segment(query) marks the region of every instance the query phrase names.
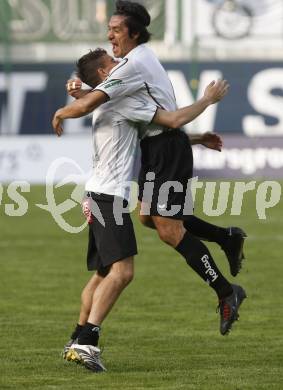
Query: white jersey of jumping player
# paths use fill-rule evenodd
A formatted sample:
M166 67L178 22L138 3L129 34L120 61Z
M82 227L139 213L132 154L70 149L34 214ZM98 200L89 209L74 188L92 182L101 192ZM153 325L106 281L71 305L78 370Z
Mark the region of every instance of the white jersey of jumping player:
M112 69L109 76L102 84L98 85L95 89L103 91L116 105L122 97L129 96L137 99L146 105L153 104L168 111L175 111L177 108L175 96L173 88L169 78L166 72L153 52L146 45L141 44L129 52L121 61L117 66ZM144 127L141 137L151 136L156 135L165 130L162 126L151 124Z

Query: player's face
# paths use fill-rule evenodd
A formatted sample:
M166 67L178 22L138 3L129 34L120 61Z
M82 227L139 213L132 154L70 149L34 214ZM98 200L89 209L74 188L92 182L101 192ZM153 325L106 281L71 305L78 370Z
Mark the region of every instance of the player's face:
M105 74L105 77L107 77L109 73L109 72L120 62L116 60L111 56L107 54L103 57L103 70Z
M125 17L120 15L115 15L110 18L108 29L108 39L112 45L112 49L113 53L116 58L121 58L128 54L133 48L137 46L137 41L136 43L137 36L130 38L128 28L125 23Z

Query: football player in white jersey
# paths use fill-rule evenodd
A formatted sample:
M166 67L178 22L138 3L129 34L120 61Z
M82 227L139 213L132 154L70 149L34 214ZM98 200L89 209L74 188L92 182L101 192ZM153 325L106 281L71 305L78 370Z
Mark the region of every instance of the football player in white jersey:
M102 106L92 125L93 137L93 174L85 185L86 196L83 202L83 209L89 223L89 237L87 259L88 270L96 270L82 292L82 301L79 320L70 340L64 348L63 355L64 359L79 361L92 371L97 372L106 370L100 359L100 352L98 345L100 328L103 321L125 287L129 284L133 277L134 269L133 259L137 252L136 240L132 223L129 213L121 213L122 223L117 224L113 210L115 202L125 208L129 200L130 192L128 186L135 176L138 150L138 135L136 122L149 124L156 112L155 105L147 106L135 99L125 97L124 108L121 101L117 104L109 102ZM85 82L94 87L105 78L111 68L117 64L104 50L98 49L82 57L77 64L80 77Z
M236 276L240 269L243 257L244 232L238 228L223 228L209 224L196 218L188 218L183 212L184 208L187 182L192 176L193 163L191 150L188 138L183 132L177 129L172 130L161 126L150 125L141 143L142 155L142 165L139 181L139 201L144 201L144 189L148 174L153 172L155 178L153 195L150 206L150 222L145 223L155 225L161 239L171 246L183 256L190 267L216 292L219 301L220 323L220 331L223 335L228 333L237 317L239 308L246 295L244 289L240 286L232 284L223 276L214 261L207 247L198 237L217 242L224 251L228 259L232 275ZM92 111L102 104L109 100L118 100L124 96L134 95L139 92L150 102L154 101L157 107L175 111L176 107L173 89L166 73L152 51L144 45L149 40L150 35L147 29L150 23L150 16L147 11L141 4L121 0L116 2L116 9L109 23L108 38L112 45L114 56L123 58L122 62L112 71L107 81L77 101L57 111L53 119L53 127L58 135L62 134L62 121L67 118L81 117ZM212 103L206 99L201 99L193 105L197 116ZM163 184L169 181L181 184L183 191L175 192L171 187L169 192L164 190ZM179 206L178 213L172 216L164 213L164 204L167 212L175 205ZM183 161L187 161L186 167Z

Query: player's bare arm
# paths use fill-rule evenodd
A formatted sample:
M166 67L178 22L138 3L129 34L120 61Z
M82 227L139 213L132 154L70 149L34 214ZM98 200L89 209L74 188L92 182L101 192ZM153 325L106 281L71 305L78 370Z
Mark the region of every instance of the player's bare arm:
M206 87L203 97L191 105L185 107L173 112L166 111L161 109L158 109L154 118L153 121L155 123L172 128L179 128L186 124L191 122L201 114L207 107L220 101L227 93L229 89L229 83L225 80L218 80L217 82L213 81Z
M183 126L183 125L192 121L211 104L215 103L223 98L227 92L229 87L228 83L224 80L220 80L217 82L211 82L207 87L204 94L204 97L192 105L179 110L175 112L169 112L159 109L153 121L156 123L173 128L177 128ZM188 134L189 138L192 145L200 144L206 147L214 150L221 151L222 147L222 140L217 134L208 132L203 134ZM69 95L73 96L74 98L79 99L89 93L91 90L82 90L82 82L79 78L67 80L66 88Z
M81 98L76 100L70 104L62 108L58 109L55 113L52 121L52 125L55 132L58 136L61 136L63 132L63 125L62 127L63 120L71 118L78 118L87 115L93 111L102 104L106 102L108 98L104 92L96 90L96 91L87 94Z

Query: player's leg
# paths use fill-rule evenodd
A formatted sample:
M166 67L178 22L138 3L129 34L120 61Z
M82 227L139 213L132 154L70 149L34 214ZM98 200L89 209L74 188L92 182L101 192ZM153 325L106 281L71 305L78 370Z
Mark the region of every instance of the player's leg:
M240 271L244 257L243 247L246 234L242 229L235 227L224 228L214 225L192 215L193 216L188 216L184 222L185 229L201 240L215 242L219 245L225 253L229 263L231 276L236 276ZM138 202L139 219L142 224L147 227L152 229L156 229L153 219L150 215L141 215L141 201Z
M180 131L174 130L152 137L148 137L141 141L142 159L141 172L139 176L139 199L142 203L142 210L150 214L162 240L174 248L185 258L188 265L205 281L214 289L220 302L220 330L222 334L227 333L238 315L239 302L243 300L242 289L240 292L229 283L221 273L214 261L207 247L190 231L185 230L183 221L186 217L183 213L183 208L187 201L188 183L192 177L193 163L192 151L187 136ZM166 214L172 211L174 206L176 211L174 218L166 218Z
M244 290L239 286L233 285L222 275L208 249L200 240L185 229L181 220L175 220L158 216L152 216L153 220L161 240L171 246L184 257L187 263L216 293L218 297L220 310L220 331L223 335L228 333L233 323L238 317L238 311L239 307L246 295Z
M243 245L244 247L244 241L247 236L245 232L241 228L235 227L231 227L225 228L214 225L203 220L193 215L187 217L184 223L185 228L197 237L203 240L215 242L221 247L225 254L228 260L230 268L230 272L232 276L236 276L239 272L242 266L242 262L244 258Z
M110 271L95 290L93 295L91 308L86 325L80 334L78 340L79 344L89 344L94 346L98 346L99 335L99 331L103 321L106 317L122 292L132 280L134 275L134 264L133 257L115 262L111 267ZM92 329L96 327L96 331Z
M72 360L83 363L87 368L95 372L105 371L105 368L100 359L100 351L98 346L100 331L102 323L118 299L121 293L132 280L134 275L134 266L133 257L115 262L111 267L109 272L99 284L93 294L91 310L87 321L79 335L76 343L71 346L68 357Z
M71 352L69 353L70 349L74 343L76 343L79 335L87 321L91 308L92 304L92 300L94 292L97 287L107 274L109 271L109 267L104 267L101 261L96 245L96 241L93 232L94 227L95 223L89 223L88 246L87 255L87 264L88 270L92 270L97 269L95 273L90 279L84 288L81 294L81 304L79 317L79 321L73 331L70 339L65 345L63 351L63 358L67 360L76 360Z
M161 240L171 246L183 256L190 267L206 282L214 289L219 299L222 299L228 296L232 293L232 286L221 273L214 261L207 247L200 240L185 229L181 220L176 220L159 216L152 216L154 222Z
M96 272L89 281L84 288L81 294L81 304L79 318L78 324L82 326L84 326L88 319L91 310L93 298L93 296L96 290L102 281L104 280L105 276L101 276L98 272Z
M129 284L133 277L134 271L133 258L137 253L136 241L132 222L129 214L124 212L122 224L118 225L116 222L113 207L115 203L114 197L109 195L97 194L92 193L91 196L98 207L103 218L103 222L94 216L93 221L90 225L89 245L88 256L88 269L104 267L108 267L108 272L93 293L91 309L87 321L79 335L77 344L72 345L71 352L72 358L83 363L88 368L96 372L105 370L100 358L100 351L98 347L100 328L103 321L117 300L124 288Z
M81 302L79 318L78 322L73 331L70 337L70 339L65 345L63 351L63 358L69 361L68 353L72 344L76 342L79 335L87 321L92 305L92 301L93 295L96 289L104 278L105 275L101 275L99 272L95 272L95 273L90 279L84 288L81 294Z

